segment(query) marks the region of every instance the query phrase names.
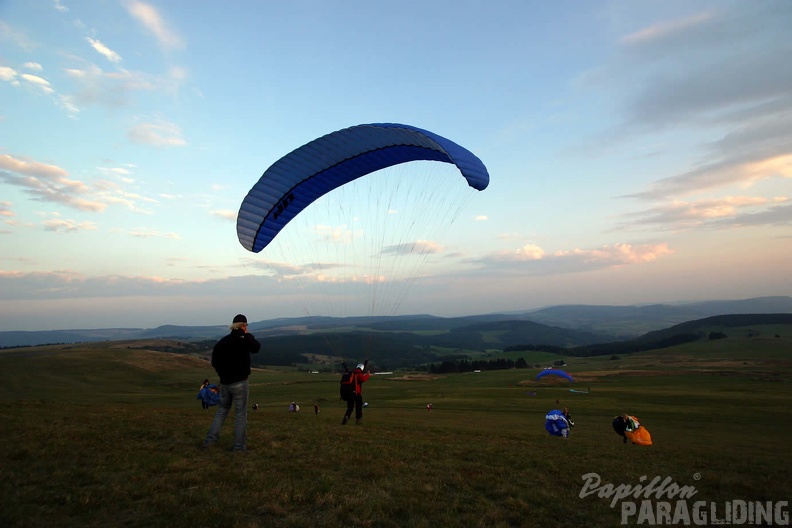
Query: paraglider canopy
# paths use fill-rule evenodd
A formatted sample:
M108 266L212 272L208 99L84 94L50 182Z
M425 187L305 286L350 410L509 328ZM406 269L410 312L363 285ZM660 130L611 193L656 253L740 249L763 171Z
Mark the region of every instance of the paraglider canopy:
M265 291L278 297L285 309L312 316L396 315L414 282L428 281L435 268L449 274L449 267L463 268L468 264L453 257L460 254L453 245L467 242L466 235L446 236L470 199L489 185L489 175L482 161L467 149L435 133L409 125L390 123L356 125L322 136L283 156L266 170L244 198L237 217L237 238L245 250L261 254L262 259L241 258L244 266L271 280L251 287L278 285Z
M612 424L614 430L618 435L622 436L625 444L628 440L636 445L651 446L653 443L651 435L646 428L642 426L636 417L626 414L614 417Z
M566 379L571 382L575 382L574 381L573 377L564 371L557 369L549 369L541 371L536 377L536 380L539 380L547 376L553 376L560 377Z
M446 162L455 165L472 188L483 191L489 184L489 174L480 159L458 144L432 132L408 125L390 123L358 125L334 132L314 140L284 156L267 169L245 198L238 213L237 232L240 243L249 251L258 252L268 245L288 222L319 197L334 189L361 177L384 168L407 162L421 160Z
M569 436L570 428L570 424L562 410L552 410L545 416L545 427L549 434L553 436L557 436L565 438Z

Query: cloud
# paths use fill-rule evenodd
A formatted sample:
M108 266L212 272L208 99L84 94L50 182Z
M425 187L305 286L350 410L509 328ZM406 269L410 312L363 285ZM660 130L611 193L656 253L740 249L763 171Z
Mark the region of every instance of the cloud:
M69 117L75 117L79 112L79 108L75 105L71 96L57 94L48 81L42 77L30 74L20 74L15 70L9 67L4 66L0 66L0 81L5 81L14 86L22 86L34 93L40 93L51 96L54 102L66 111ZM32 62L27 62L24 66L30 70L39 71L43 70L40 64Z
M109 61L115 64L122 62L122 59L120 55L106 46L99 40L86 37L86 41L88 41L93 49L103 56Z
M34 200L58 204L83 211L94 212L104 211L109 204L122 205L135 212L150 213L139 205L142 203L155 204L157 200L126 189L116 182L100 180L89 183L71 179L65 169L54 165L24 160L6 154L0 156L0 183L22 187ZM123 174L126 169L111 169L112 174ZM129 183L134 181L127 178L120 178L122 183Z
M22 80L26 81L28 87L35 90L42 92L49 95L54 93L54 89L53 89L48 81L41 77L35 75L29 74L21 74L20 77Z
M31 161L20 160L4 153L0 158L0 183L5 183L22 187L34 200L57 203L85 211L102 211L106 205L81 197L88 193L88 188L83 182L69 178L67 171L57 166Z
M640 264L654 261L673 252L666 243L633 245L628 243L613 244L594 249L580 249L564 250L549 254L536 245L527 245L515 251L503 251L480 258L465 260L466 264L474 264L477 268L493 275L540 276L587 272L621 266Z
M80 60L78 63L64 69L65 74L76 83L77 87L70 97L73 104L80 106L99 105L114 108L126 106L131 103L135 94L139 92L155 92L161 94L177 94L187 76L184 70L180 68L171 68L164 74L159 75L125 69L120 67L112 71L107 71L95 64Z
M130 141L134 143L159 147L181 147L187 144L183 138L182 133L177 125L163 121L159 121L154 123L140 123L134 126L128 131L127 135Z
M710 21L715 17L712 11L706 11L675 20L660 22L648 27L622 37L621 42L626 44L633 45L651 42L663 38L674 38L674 36L686 30L694 29L701 24Z
M743 142L736 142L736 137L726 137L714 145L711 161L692 170L662 179L652 184L648 190L630 195L629 197L651 200L665 199L714 190L730 186L748 187L761 180L773 178L792 178L792 124L786 122L779 124L761 145L755 145L752 151L750 139L746 138ZM787 117L792 121L792 111ZM738 137L745 134L734 133Z
M121 182L129 184L136 182L130 176L133 172L124 167L97 167L97 170L103 174L114 177L120 180Z
M12 203L8 201L0 201L0 216L7 217L12 217L16 214L11 210Z
M24 32L18 30L2 20L0 20L0 41L9 41L14 45L27 52L32 52L37 46L35 42L28 38Z
M163 238L175 240L180 240L183 238L175 232L162 232L155 228L139 228L127 231L127 234L134 237L147 239L152 238Z
M56 270L49 272L21 272L0 270L0 282L2 293L0 299L45 299L129 296L141 294L144 289L147 295L159 296L167 289L174 290L187 281L170 280L159 277L127 277L114 275L93 277L66 270Z
M478 215L474 217L475 222L476 221L486 221L490 218L486 215Z
M229 210L215 210L210 212L210 214L226 220L231 220L235 221L237 218L237 211Z
M142 24L145 29L154 35L162 47L169 49L183 48L185 45L183 39L179 34L169 27L157 9L151 5L147 3L139 1L132 1L127 4L127 8L129 12L136 20Z
M17 72L13 69L9 67L5 66L0 66L0 80L12 83L13 84L18 84L17 76Z
M406 243L387 246L382 249L382 254L420 255L427 254L436 254L441 252L445 249L438 244L432 241L416 240L418 241Z
M770 199L762 197L748 197L744 196L702 200L694 202L676 201L625 216L631 219L622 226L643 226L654 230L658 229L678 231L693 229L730 229L744 227L792 225L792 204L790 198L780 197Z
M616 82L627 82L635 88L626 108L626 123L642 127L661 126L671 124L694 124L740 107L759 105L778 98L787 100L792 89L792 70L779 66L787 63L792 44L788 36L788 22L792 16L792 4L786 2L740 3L730 9L726 7L717 12L698 13L678 20L664 22L623 37L621 52L608 72Z
M66 170L56 166L32 161L19 160L3 153L0 157L0 169L8 170L22 175L53 179L65 178L68 174Z
M162 298L172 296L182 296L193 299L203 296L216 299L222 298L230 291L244 291L252 295L267 295L272 293L273 278L264 276L241 276L210 280L191 280L175 279L157 276L128 276L116 275L90 276L70 270L55 270L44 272L0 271L0 301L82 298L80 299L144 297Z
M43 222L42 223L44 230L58 232L75 232L89 230L96 230L97 228L95 222L86 221L78 222L74 220L58 219L51 219Z
M693 154L698 157L689 170L680 171L653 184L650 189L629 196L649 200L666 200L732 186L745 187L763 179L789 177L792 152L792 68L785 67L792 52L792 41L789 37L789 21L792 17L792 2L777 1L719 4L712 10L695 12L677 19L662 21L629 33L619 40L617 51L600 71L585 77L585 89L599 89L616 105L611 112L621 122L601 136L596 143L600 150L633 140L642 135L674 134L679 137L702 138L691 144L674 156Z

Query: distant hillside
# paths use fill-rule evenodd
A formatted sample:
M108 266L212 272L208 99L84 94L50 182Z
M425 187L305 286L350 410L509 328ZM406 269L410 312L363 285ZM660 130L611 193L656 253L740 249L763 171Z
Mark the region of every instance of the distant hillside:
M342 332L329 332L321 331L288 335L274 335L266 338L266 354L252 360L259 365L276 364L307 363L307 356L335 357L336 364L345 359L367 358L381 368L403 368L441 360L447 356L464 355L474 352L484 353L492 349L500 350L515 344L528 342L560 348L613 341L610 336L553 327L527 321L501 321L470 324L470 320L460 321L456 319L440 321L435 325L428 326L416 323L415 327L403 321L399 331L386 331L387 324L373 325L379 330L355 329ZM417 327L416 331L403 330L405 325L413 329Z
M783 296L753 298L743 300L709 301L690 303L661 304L621 306L571 305L554 306L533 311L519 313L521 317L545 324L628 337L638 336L651 331L663 329L680 323L718 315L743 314L792 313L792 297Z
M771 337L780 336L778 328L783 328L786 334L792 333L792 314L731 314L710 317L679 324L663 330L650 332L640 337L628 341L580 346L569 349L568 354L576 356L616 355L666 348L695 341L722 339L735 336L734 332L737 328L744 337L758 336L770 333Z
M518 313L473 315L464 317L446 318L423 314L386 317L352 317L344 318L322 317L281 318L250 323L252 333L268 340L277 336L298 336L321 332L393 332L422 333L426 337L418 346L441 346L455 348L463 343L474 348L497 348L520 344L551 344L564 347L571 347L613 341L624 341L685 322L712 316L733 314L792 313L792 297L764 297L735 301L711 301L681 304L616 306L575 305L557 306ZM150 329L125 328L40 331L0 331L0 348L27 346L136 339L217 340L227 332L227 324L207 326L189 326L165 325ZM433 334L434 342L428 337Z

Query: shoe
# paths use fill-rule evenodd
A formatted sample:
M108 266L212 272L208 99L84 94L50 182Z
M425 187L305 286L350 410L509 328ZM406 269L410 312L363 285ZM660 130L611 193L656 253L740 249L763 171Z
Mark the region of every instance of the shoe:
M356 419L356 425L361 425L362 423L362 418L358 419Z
M342 425L346 425L348 421L348 417L346 416L345 415L341 423Z

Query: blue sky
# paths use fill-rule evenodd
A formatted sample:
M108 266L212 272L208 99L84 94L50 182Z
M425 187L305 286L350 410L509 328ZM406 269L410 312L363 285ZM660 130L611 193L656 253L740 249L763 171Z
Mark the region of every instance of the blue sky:
M362 123L397 122L429 129L467 147L484 161L492 177L489 189L464 198L465 207L442 238L421 240L436 249L396 305L395 313L449 316L529 309L556 304L632 304L792 294L789 272L792 240L792 3L784 1L593 1L589 2L329 1L37 1L0 1L0 330L158 326L162 324L223 324L240 311L253 320L304 315L359 315L360 309L334 314L306 301L274 263L291 266L290 255L250 254L236 240L235 215L245 195L267 167L292 150L323 134ZM299 292L311 290L314 279L304 273Z

